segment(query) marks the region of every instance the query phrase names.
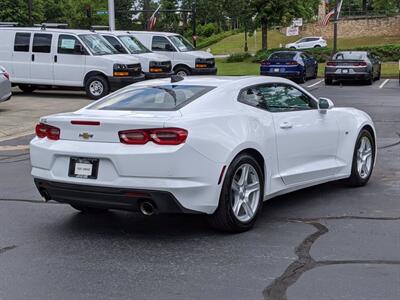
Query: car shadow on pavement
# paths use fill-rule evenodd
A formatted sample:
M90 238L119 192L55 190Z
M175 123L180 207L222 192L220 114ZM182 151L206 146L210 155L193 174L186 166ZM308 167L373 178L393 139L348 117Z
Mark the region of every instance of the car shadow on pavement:
M159 238L164 236L171 237L200 236L213 236L226 235L226 233L219 232L212 229L208 224L206 216L202 215L168 214L162 215L144 216L138 213L119 211L112 211L96 214L87 214L78 212L66 205L66 215L60 222L53 225L59 230L61 235L68 233L95 235L101 234L107 236L113 237L118 236L128 236L132 235L141 239L151 240L156 236ZM346 189L342 183L338 182L334 182L312 187L275 198L265 202L263 209L254 229L251 230L264 231L268 227L271 222L285 222L290 218L294 218L295 214L285 215L279 213L288 210L292 212L302 207L305 208L313 206L313 202L323 195L323 197L332 196L341 190Z
M18 91L14 91L12 95L24 98L54 98L54 100L59 100L59 98L69 98L67 99L75 98L79 100L89 100L85 95L84 93L79 91L61 90L52 90L50 91L46 90L41 91L39 90L32 93L26 93Z

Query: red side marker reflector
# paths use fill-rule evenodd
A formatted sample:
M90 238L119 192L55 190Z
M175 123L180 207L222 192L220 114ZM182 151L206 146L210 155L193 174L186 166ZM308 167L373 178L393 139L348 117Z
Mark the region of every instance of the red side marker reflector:
M223 166L223 168L222 168L218 182L218 185L220 185L224 176L225 171L226 167L227 166Z
M98 121L92 121L76 120L72 120L71 123L73 125L80 125L95 126L99 126L100 124L100 122Z

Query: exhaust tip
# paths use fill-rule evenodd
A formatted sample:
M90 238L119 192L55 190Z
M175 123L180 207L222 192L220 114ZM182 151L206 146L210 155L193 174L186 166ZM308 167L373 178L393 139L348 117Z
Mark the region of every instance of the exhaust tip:
M143 215L150 216L154 214L155 213L155 209L154 205L150 202L149 201L145 201L141 203L139 207L140 211Z
M43 197L45 202L49 202L47 201L51 200L51 197L49 193L46 189L41 189L40 192L41 196Z

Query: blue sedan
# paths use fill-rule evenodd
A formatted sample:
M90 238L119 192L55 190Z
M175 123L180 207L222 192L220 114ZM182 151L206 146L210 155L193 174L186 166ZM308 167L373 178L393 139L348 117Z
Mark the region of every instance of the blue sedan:
M283 77L298 81L298 82L303 83L309 78L316 79L318 72L318 62L312 57L305 52L297 51L279 51L273 53L265 60L261 62L260 70L260 74L262 75Z

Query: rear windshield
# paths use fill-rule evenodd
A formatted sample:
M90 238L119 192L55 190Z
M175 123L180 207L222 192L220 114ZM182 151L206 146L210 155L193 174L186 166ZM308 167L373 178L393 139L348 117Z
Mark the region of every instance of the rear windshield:
M334 59L337 60L363 60L366 55L365 53L361 52L340 52L336 54L335 53Z
M143 87L139 87L123 91L117 94L111 95L89 107L87 109L102 110L116 110L139 111L153 111L176 110L205 94L214 88L209 86L185 85L159 85L161 86Z
M293 59L295 57L296 53L286 52L282 52L278 53L274 53L270 55L269 59Z

